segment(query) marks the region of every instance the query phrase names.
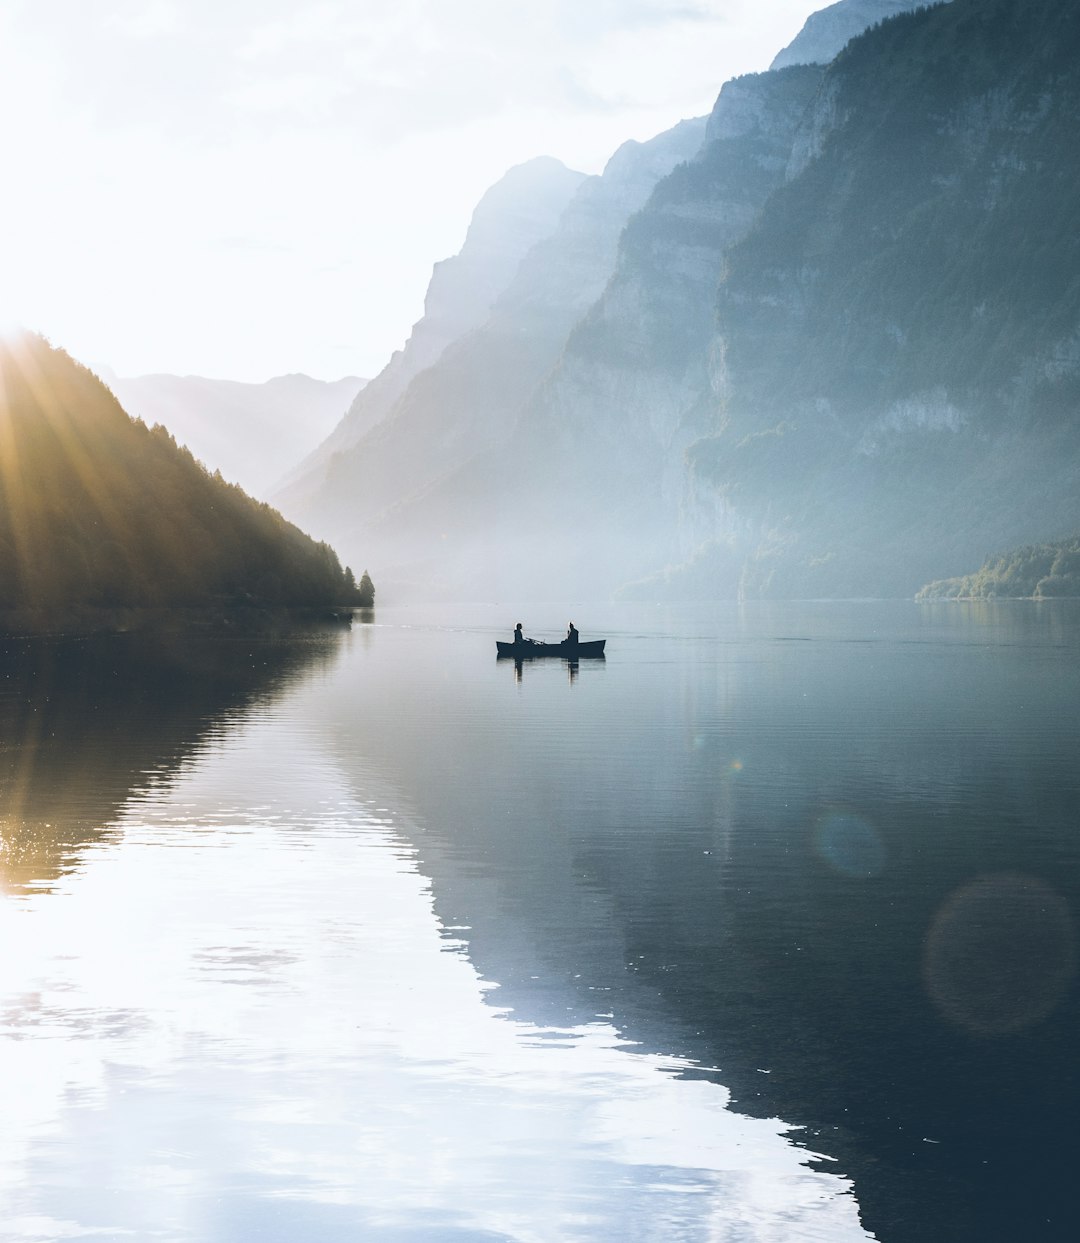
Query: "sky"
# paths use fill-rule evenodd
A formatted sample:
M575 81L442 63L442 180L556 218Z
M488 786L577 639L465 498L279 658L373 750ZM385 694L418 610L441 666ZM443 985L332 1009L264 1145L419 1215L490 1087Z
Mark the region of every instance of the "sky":
M297 371L324 379L377 374L421 314L432 263L458 252L477 199L510 166L547 154L585 172L598 172L623 140L650 138L683 118L708 113L724 80L763 68L826 0L161 0L0 0L0 114L4 119L3 189L0 195L0 324L30 326L95 369L126 375L165 372L252 381Z

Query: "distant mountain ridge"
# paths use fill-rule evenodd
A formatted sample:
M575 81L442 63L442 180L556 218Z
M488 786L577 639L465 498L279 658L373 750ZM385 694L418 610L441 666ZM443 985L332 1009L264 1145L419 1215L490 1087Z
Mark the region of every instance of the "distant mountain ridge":
M413 378L382 421L348 449L340 449L327 464L321 488L307 494L299 483L277 494L284 508L309 528L332 540L368 544L370 531L378 531L385 560L416 567L405 572L426 581L432 572L427 558L452 552L439 536L453 527L442 522L434 539L422 530L412 539L414 504L423 504L428 491L479 451L504 441L513 432L521 406L557 360L569 331L604 287L613 266L620 233L629 217L644 204L657 181L700 148L705 119L686 121L646 143L628 142L614 154L602 174L582 180L550 235L531 247L483 324L447 346L436 362ZM349 417L366 402L366 390Z
M525 254L555 228L560 215L586 177L549 157L541 157L511 168L482 198L475 209L460 253L435 265L425 299L424 315L415 325L406 344L352 402L331 434L283 477L273 496L302 513L307 499L323 485L332 456L347 452L388 416L413 379L439 359L447 347L484 323L495 302L513 279Z
M151 426L161 424L211 470L220 470L225 479L238 484L252 495L265 497L294 464L318 445L339 422L367 381L351 375L329 383L301 374L283 375L259 384L187 375L152 374L133 377L107 376L107 383L128 412Z

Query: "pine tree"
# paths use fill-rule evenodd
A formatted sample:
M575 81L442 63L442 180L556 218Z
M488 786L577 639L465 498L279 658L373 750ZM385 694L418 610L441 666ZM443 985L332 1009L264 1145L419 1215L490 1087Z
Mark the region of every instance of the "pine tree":
M362 575L358 590L359 606L369 608L374 606L375 595L375 591L373 583L366 569Z

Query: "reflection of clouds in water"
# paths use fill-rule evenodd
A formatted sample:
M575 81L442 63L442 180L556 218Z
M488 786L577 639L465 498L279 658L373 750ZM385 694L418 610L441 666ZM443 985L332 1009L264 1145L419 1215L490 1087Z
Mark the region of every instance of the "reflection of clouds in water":
M838 1241L864 1238L847 1181L807 1167L779 1121L743 1118L728 1109L728 1092L708 1081L677 1078L690 1062L634 1053L607 1022L562 1030L539 1029L490 1004L491 988L435 920L429 883L386 825L349 799L301 723L274 712L202 756L172 788L139 798L119 825L123 838L86 850L78 870L47 895L31 895L0 907L9 947L17 930L24 952L8 958L0 1047L10 1078L0 1154L0 1219L10 1223L0 1238L27 1243L98 1231L222 1243L237 1239L378 1239L629 1240L722 1238ZM41 1041L12 1025L30 994Z
M1076 970L1076 932L1066 900L1038 878L1016 874L998 874L977 879L954 892L940 908L929 931L925 945L924 972L929 995L947 1017L962 1026L983 1035L1000 1035L1019 1031L1047 1017L1060 1002Z
M885 867L887 859L885 846L875 828L863 818L851 813L831 812L820 817L814 830L814 845L819 856L829 865L846 876L867 878L879 875Z

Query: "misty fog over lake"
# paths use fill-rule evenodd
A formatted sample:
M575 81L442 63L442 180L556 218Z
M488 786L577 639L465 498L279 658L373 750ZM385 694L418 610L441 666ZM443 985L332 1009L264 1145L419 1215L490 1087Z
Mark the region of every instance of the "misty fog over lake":
M1062 1239L1070 1234L1075 1105L1078 677L1080 610L1068 601L974 605L844 604L592 609L579 628L609 637L604 661L496 661L494 639L508 637L519 608L381 609L377 619L273 642L233 639L155 646L144 638L6 641L1 685L5 954L2 969L4 1112L0 1239L347 1240ZM559 633L564 607L534 605L522 617L535 634Z
M681 0L381 5L242 0L0 3L0 100L10 187L0 212L0 1243L1061 1243L1080 1237L1077 1194L1080 1020L1080 5L1057 0Z

